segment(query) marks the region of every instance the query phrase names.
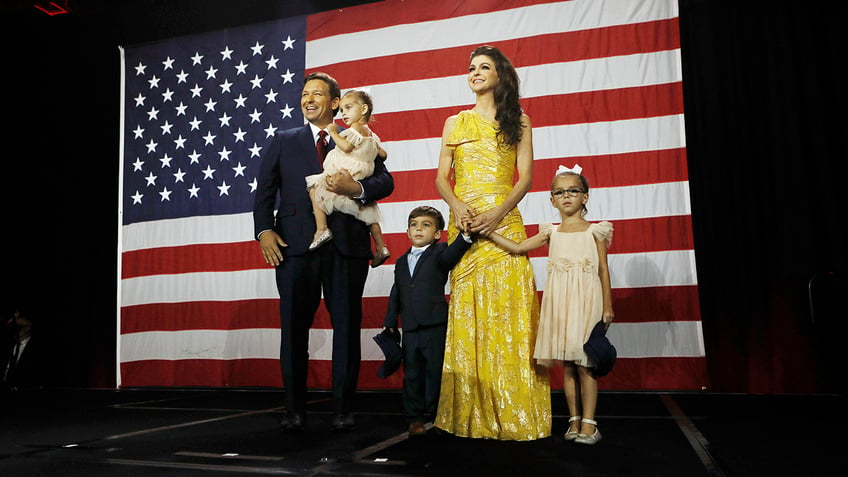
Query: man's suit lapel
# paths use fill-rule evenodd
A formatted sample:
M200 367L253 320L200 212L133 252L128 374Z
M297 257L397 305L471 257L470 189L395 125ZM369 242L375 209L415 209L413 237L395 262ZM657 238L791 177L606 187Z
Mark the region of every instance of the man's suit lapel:
M297 137L298 147L302 147L303 151L302 155L296 155L296 157L303 157L305 162L317 169L318 165L317 153L310 125L307 123L299 130Z
M298 134L298 145L303 148L304 152L302 156L311 164L316 164L318 173L322 172L322 167L318 163L318 158L315 143L315 139L312 132L311 126L307 122L301 129ZM330 136L328 139L327 153L335 148L335 143Z

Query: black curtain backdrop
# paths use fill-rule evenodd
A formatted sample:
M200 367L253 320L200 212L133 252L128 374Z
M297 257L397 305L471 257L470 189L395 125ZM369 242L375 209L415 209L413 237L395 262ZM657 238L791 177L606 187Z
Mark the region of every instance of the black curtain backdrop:
M691 198L703 326L712 392L801 393L844 391L844 385L832 377L845 360L836 353L834 326L846 317L844 308L820 308L811 316L808 289L812 276L816 290L830 287L826 280L846 274L842 173L845 158L846 96L843 77L845 7L829 2L683 0L679 2ZM119 103L119 45L127 45L369 2L241 0L237 10L226 0L124 1L68 1L72 14L49 17L25 2L0 2L0 37L5 45L2 86L4 121L3 185L0 189L6 227L2 322L16 305L30 309L39 336L50 344L53 373L45 384L72 387L111 387L115 386Z
M779 393L791 393L832 390L837 383L822 367L835 364L820 340L835 336L833 326L845 317L845 310L829 310L813 325L808 294L809 281L819 272L846 272L843 177L846 93L843 77L845 52L843 8L820 2L748 2L692 0L680 2L686 126L694 234L706 348L712 388L717 391Z

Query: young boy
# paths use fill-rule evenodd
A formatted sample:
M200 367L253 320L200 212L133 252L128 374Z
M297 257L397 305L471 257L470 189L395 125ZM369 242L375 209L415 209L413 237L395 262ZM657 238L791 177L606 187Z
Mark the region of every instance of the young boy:
M423 206L413 209L409 215L407 234L413 246L397 260L394 271L395 276L384 324L385 328L392 330L398 327L398 316L402 316L403 334L402 340L404 379L402 396L409 423L409 436L419 436L426 433L425 423L434 418L438 403L448 317L448 304L445 298L445 287L449 273L471 245L471 239L463 233L450 245L439 241L445 222L441 213L433 207Z

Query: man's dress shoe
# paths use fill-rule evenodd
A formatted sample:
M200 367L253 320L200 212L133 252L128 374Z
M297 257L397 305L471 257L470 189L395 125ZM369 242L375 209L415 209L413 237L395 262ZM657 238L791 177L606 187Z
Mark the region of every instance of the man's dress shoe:
M353 414L349 413L338 413L334 415L332 423L332 429L336 431L348 431L352 430L355 426L355 420Z
M301 413L291 412L284 412L280 425L281 429L285 432L300 432L304 430L305 426L305 415Z

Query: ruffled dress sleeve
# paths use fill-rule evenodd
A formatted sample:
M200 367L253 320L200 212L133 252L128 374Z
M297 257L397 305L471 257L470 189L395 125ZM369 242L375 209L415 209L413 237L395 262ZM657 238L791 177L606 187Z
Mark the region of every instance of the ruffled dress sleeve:
M592 224L592 234L596 239L605 243L606 247L610 247L612 239L613 233L613 226L611 222L605 221L600 221L602 222Z
M344 138L349 142L350 142L354 149L360 145L364 139L362 135L352 128L347 128L340 133L340 136Z
M540 223L538 227L539 227L539 233L543 235L545 237L549 239L554 229L554 228L553 224L549 223Z
M461 111L456 117L453 128L448 137L446 142L446 146L451 147L455 147L468 142L479 141L481 137L481 133L479 129L479 124L475 120L474 113L470 111Z

